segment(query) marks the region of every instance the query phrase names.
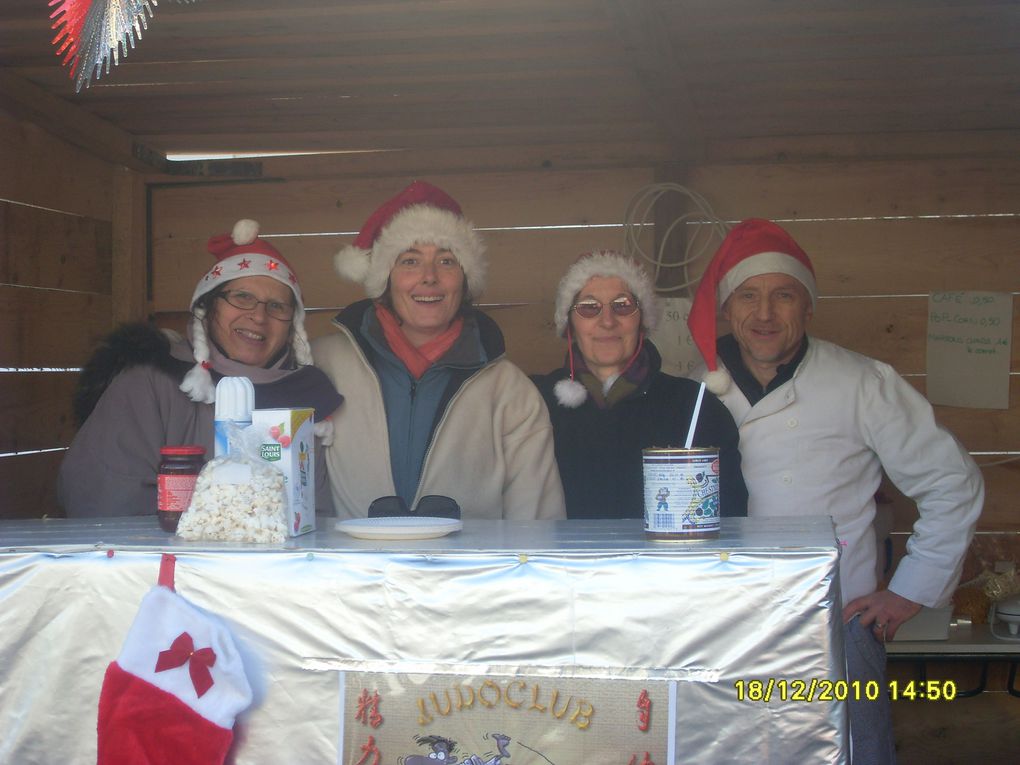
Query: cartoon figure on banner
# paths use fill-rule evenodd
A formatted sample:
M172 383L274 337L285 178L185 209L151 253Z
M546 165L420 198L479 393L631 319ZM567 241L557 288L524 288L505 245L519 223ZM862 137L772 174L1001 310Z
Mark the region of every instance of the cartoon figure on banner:
M668 487L662 487L657 493L655 498L657 502L656 512L663 511L668 511L669 507L668 500L670 493Z
M457 743L451 739L436 735L420 735L415 737L415 742L421 746L431 747L432 753L428 755L413 754L400 758L401 765L456 765L459 761L460 765L502 765L502 760L511 756L506 746L510 743L510 737L500 733L493 733L485 735L486 739L491 735L497 744L498 754L492 755L486 761L474 753L464 760L458 760L454 753L457 747Z
M655 765L654 761L651 758L649 752L644 752L644 756L639 762L636 754L632 756L631 760L629 761L628 765Z

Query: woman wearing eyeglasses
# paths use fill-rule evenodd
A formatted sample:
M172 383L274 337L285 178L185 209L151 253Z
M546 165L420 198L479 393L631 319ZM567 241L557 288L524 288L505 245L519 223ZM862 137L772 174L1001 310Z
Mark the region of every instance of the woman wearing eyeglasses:
M607 518L642 517L644 510L642 448L683 446L700 386L691 380L674 377L661 371L661 356L646 335L657 325L658 309L652 282L640 265L614 251L598 251L581 256L569 269L558 285L555 309L556 329L569 343L564 366L534 380L549 407L555 438L555 449L570 518ZM694 439L694 447L714 447L720 449L720 503L723 516L746 515L747 494L740 468L737 428L726 408L711 394L705 394Z
M312 365L300 287L294 270L273 246L258 236L258 223L244 219L236 224L232 233L210 238L208 249L218 260L197 283L191 302L189 339L142 324L125 325L105 340L83 370L75 396L75 414L81 426L60 467L57 496L69 517L156 514L156 475L162 446L203 445L212 457L215 384L222 376L246 376L254 384L256 408L315 408L317 436L328 436L332 427L328 419L343 400L327 377ZM323 509L328 508L329 492L320 491ZM325 470L319 470L320 490L326 487Z
M347 402L336 418L334 441L325 454L337 515L347 518L365 517L375 499L397 496L410 511L421 511L421 500L430 495L450 497L460 505L464 517L523 520L564 518L563 495L553 451L551 426L544 404L525 374L506 358L503 337L494 321L470 305L484 287L486 266L483 243L453 198L433 185L418 180L379 207L367 220L352 244L339 251L334 262L341 277L363 284L369 299L351 304L333 320L338 332L318 338L313 345L315 361L347 395Z

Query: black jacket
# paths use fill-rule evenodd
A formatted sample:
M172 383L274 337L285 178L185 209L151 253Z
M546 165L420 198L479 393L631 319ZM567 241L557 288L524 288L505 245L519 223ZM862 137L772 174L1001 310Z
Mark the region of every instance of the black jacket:
M533 378L547 404L553 425L556 456L565 493L568 518L621 518L642 517L644 512L642 449L650 447L683 447L700 384L690 380L671 376L661 371L661 358L654 345L646 340L644 346L649 352L649 373L640 386L629 396L608 409L600 409L589 397L578 408L572 409L559 404L554 393L554 383L570 375L567 370L560 368L546 375ZM722 516L747 516L747 492L741 471L737 427L725 406L713 395L706 392L692 446L718 448L720 452L720 503Z

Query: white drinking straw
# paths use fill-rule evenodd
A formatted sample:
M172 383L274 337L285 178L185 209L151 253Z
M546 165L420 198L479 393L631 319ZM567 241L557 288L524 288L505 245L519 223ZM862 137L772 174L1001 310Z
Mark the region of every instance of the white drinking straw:
M704 381L700 385L699 391L693 412L691 421L684 448L689 450L691 447L698 420L706 386Z

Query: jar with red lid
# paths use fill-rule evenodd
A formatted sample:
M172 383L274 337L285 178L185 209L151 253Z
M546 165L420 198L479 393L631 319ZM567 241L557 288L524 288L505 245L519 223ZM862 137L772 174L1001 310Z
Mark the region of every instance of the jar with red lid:
M157 516L162 529L169 532L176 532L180 517L189 506L198 476L204 463L205 447L197 445L164 446L160 450L161 461L158 469L157 484Z

